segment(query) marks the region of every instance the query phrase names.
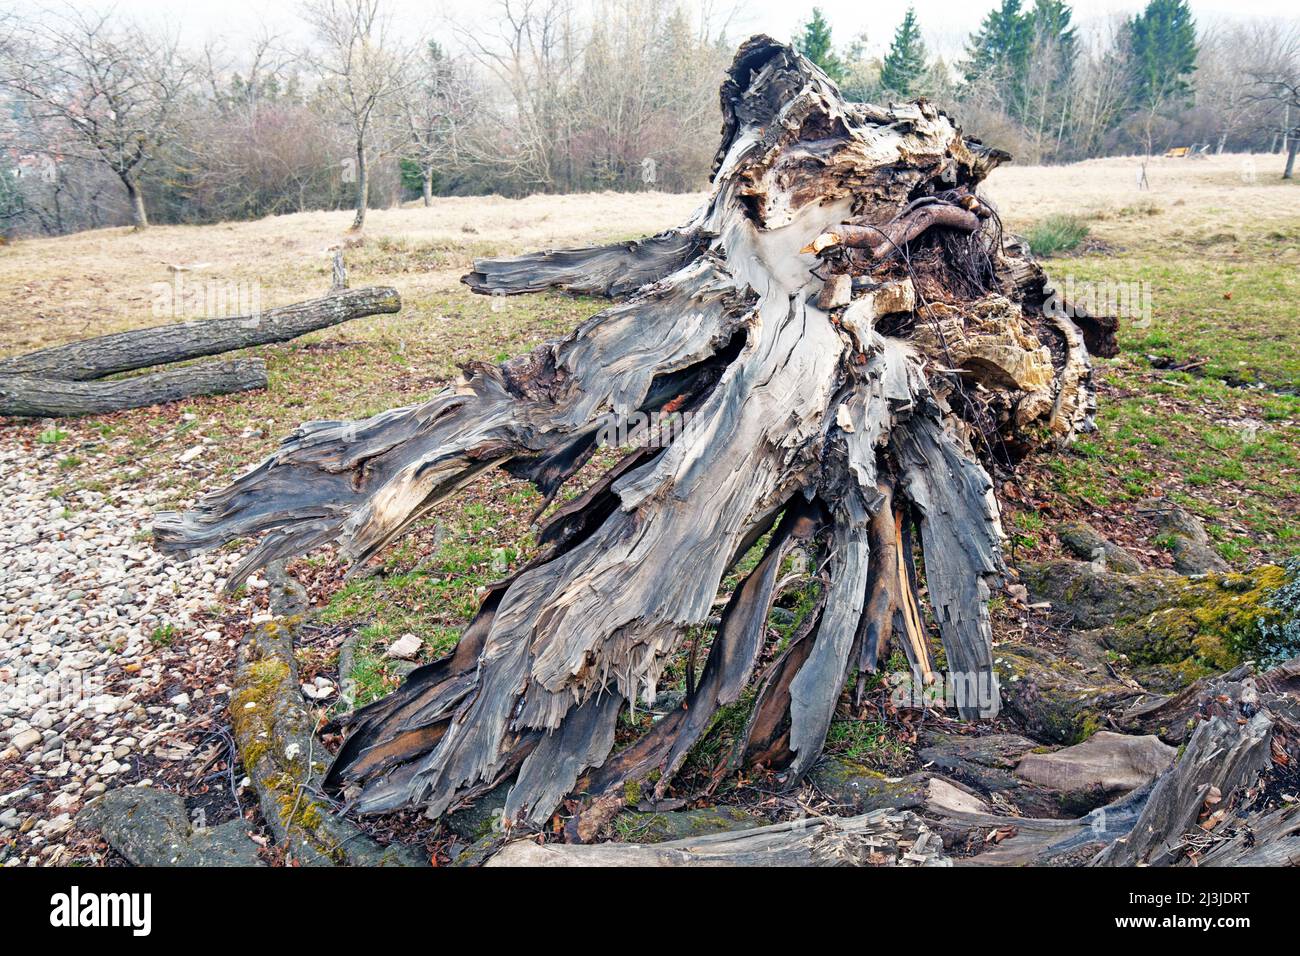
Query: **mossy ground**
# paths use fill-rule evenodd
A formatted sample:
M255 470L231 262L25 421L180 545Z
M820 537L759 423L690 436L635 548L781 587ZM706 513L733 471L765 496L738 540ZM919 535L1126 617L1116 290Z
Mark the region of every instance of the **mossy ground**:
M1300 295L1300 272L1295 259L1300 230L1275 228L1245 235L1224 254L1189 240L1171 252L1132 235L1130 248L1108 255L1046 261L1053 278L1074 277L1077 282L1106 280L1151 282L1151 323L1121 320L1119 357L1094 361L1099 389L1098 432L1081 438L1070 450L1029 460L1018 475L1019 493L1007 499L1009 529L1028 551L1052 541L1043 532L1043 518L1087 518L1121 530L1130 525L1140 547L1161 548L1140 526L1137 504L1146 497L1166 496L1204 519L1216 550L1237 569L1300 552L1300 348L1300 314L1294 305ZM1181 372L1156 367L1200 362Z

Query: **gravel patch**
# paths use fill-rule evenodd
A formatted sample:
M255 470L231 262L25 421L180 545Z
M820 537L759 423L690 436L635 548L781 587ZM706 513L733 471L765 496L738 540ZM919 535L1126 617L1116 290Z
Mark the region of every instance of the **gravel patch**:
M240 599L223 599L218 592L241 555L227 550L181 560L154 552L147 536L152 514L166 494L155 486L68 491L58 454L31 443L37 428L0 428L0 866L103 861L79 846L73 819L86 801L109 789L157 780L175 790L177 779L201 780L200 771L219 764L216 745L205 755L203 743L222 728L237 635L263 615L265 580L254 579ZM70 433L78 426L60 423Z

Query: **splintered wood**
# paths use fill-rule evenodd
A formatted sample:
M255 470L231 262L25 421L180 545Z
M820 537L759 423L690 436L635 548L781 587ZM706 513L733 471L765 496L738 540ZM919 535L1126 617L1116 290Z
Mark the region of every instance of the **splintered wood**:
M350 732L324 783L362 813L421 806L433 818L511 780L505 809L508 825L542 827L567 798L567 837L587 841L643 786L661 798L719 710L752 690L753 710L735 762L761 765L790 786L817 758L851 672L875 673L896 638L919 684L943 680L961 716L993 717L999 708L986 600L1002 576L1001 533L988 465L1007 465L1051 434L1062 440L1091 427L1092 387L1084 334L1104 343L1114 325L1096 321L1082 333L1070 318L1045 315L1046 277L975 190L1007 155L965 139L953 119L924 102L886 108L846 102L828 77L788 46L757 36L742 45L722 89L723 130L708 201L685 225L637 242L479 261L464 280L474 292L507 295L553 288L620 299L565 338L503 365L478 364L430 401L356 422L306 423L263 463L186 514L160 514L155 529L162 547L181 551L257 534L263 538L234 581L267 561L330 543L360 563L485 469L501 466L552 496L593 455L610 428L672 412L691 422L668 441L636 448L582 496L554 512L539 530L537 556L489 591L451 656L415 671L398 691L349 717ZM637 700L654 701L664 672L694 630L709 628L722 580L752 550L757 561L727 599L699 680L676 709L614 753L618 716ZM783 560L797 550L811 555L819 584L813 609L769 667L761 669ZM923 606L927 601L948 669L938 672Z

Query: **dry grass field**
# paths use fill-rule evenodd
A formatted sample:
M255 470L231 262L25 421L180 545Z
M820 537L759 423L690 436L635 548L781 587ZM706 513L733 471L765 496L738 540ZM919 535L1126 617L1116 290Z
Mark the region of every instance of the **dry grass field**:
M987 185L1009 229L1022 232L1055 213L1083 217L1091 235L1077 250L1046 262L1058 279L1151 283L1151 321L1124 324L1121 357L1100 363L1101 429L1069 452L1032 461L1002 488L1014 555L1050 551L1054 520L1087 515L1159 563L1160 543L1143 539L1138 503L1149 495L1169 495L1207 518L1219 552L1237 566L1300 550L1300 397L1300 186L1279 181L1277 157L1226 156L1195 160L1154 160L1148 168L1149 190L1136 188L1137 159L1107 159L1065 167L1000 169ZM457 280L474 257L646 235L685 219L701 197L648 193L437 200L434 206L373 211L364 240L346 251L352 285L392 284L404 298L401 314L361 320L266 350L272 383L265 392L215 398L76 421L4 423L0 441L25 445L60 473L59 491L75 513L77 491L149 487L168 505L182 505L256 461L301 420L360 416L427 397L467 359L501 360L566 331L599 307L594 301L552 294L493 300L471 295ZM173 281L172 265L186 266L185 283L257 283L263 308L319 294L329 283L330 250L346 240L349 212L303 214L203 227L156 227L142 234L112 229L0 247L0 355L156 322L157 284ZM333 625L361 629L370 643L412 630L427 639L430 655L448 646L475 605L478 589L525 553L532 491L502 476L488 476L438 511L444 533L418 532L387 556L389 575L339 587L328 554L301 563ZM362 656L361 675L376 694L397 680L381 659Z

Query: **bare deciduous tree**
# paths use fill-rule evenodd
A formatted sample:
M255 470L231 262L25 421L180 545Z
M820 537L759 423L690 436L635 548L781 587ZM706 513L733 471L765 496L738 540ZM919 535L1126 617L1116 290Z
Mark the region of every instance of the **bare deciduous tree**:
M179 102L191 72L180 53L175 37L117 24L111 13L89 14L70 8L60 11L45 11L19 25L7 39L0 63L0 84L15 93L35 124L67 131L67 147L108 167L123 184L129 199L133 224L140 230L149 224L141 182L142 172L174 132Z
M410 82L405 70L407 55L392 34L390 20L380 9L380 0L314 0L305 7L306 16L316 32L321 47L309 57L321 80L321 93L343 119L351 135L353 149L356 215L351 229L359 230L364 227L369 196L372 137L375 121L383 107L401 94Z
M544 190L559 190L573 179L570 158L576 118L572 109L574 78L582 51L579 35L570 0L499 0L495 34L489 34L481 24L457 30L459 38L472 57L509 95L513 114L509 119L511 148L501 151L501 162L510 164L527 186ZM508 121L503 119L500 129L504 132Z
M458 166L463 159L465 127L474 121L477 93L473 77L463 64L446 54L437 43L431 41L424 52L412 65L416 80L402 98L400 111L405 143L403 155L418 166L421 176L422 199L426 207L432 205L433 181L440 164Z
M1262 51L1256 64L1247 70L1253 85L1247 98L1265 108L1268 123L1283 135L1286 146L1286 163L1283 174L1284 180L1293 178L1297 151L1300 146L1300 29L1293 27L1285 31L1273 33L1271 43Z

